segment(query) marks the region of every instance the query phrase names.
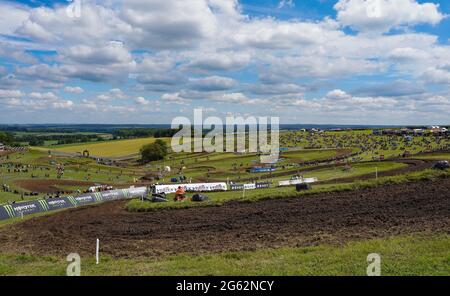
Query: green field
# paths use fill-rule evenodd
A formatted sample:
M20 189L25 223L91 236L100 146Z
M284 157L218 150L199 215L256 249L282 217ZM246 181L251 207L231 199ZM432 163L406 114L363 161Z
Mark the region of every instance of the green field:
M97 143L98 142L90 143L78 144L66 145L62 147L55 146L51 149L58 152L63 152L76 154L78 153L82 154L84 150L88 150L91 156L104 157L117 157L132 156L138 154L142 146L153 143L157 139L153 138L140 138L138 139L109 141Z

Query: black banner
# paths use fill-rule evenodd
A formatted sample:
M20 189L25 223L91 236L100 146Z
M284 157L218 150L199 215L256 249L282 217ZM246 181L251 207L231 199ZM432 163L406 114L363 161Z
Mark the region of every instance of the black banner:
M41 201L36 200L36 201L25 202L21 203L16 203L11 205L14 210L16 214L16 216L28 215L33 214L44 212L48 210L43 204Z
M49 211L61 209L70 208L76 206L76 203L73 197L65 197L61 198L57 198L44 200L41 201L47 204L48 208Z
M93 196L89 195L81 195L83 196L74 197L75 200L78 206L80 206L92 204L96 202L96 200ZM98 200L99 203L102 200ZM101 199L101 196L100 197Z
M242 190L244 189L244 185L242 184L231 184L230 187L230 189L234 191L235 190Z
M272 185L271 184L270 182L262 182L254 184L256 185L256 188L268 188Z

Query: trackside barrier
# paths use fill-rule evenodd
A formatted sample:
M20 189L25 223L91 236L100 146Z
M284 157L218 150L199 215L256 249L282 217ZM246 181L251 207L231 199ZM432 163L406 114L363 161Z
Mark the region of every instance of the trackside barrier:
M27 215L69 208L103 202L124 199L128 199L140 197L147 194L147 187L137 187L135 188L123 189L91 193L85 194L75 197L71 196L51 199L44 199L26 202L0 206L0 220L4 220Z
M231 184L230 186L230 190L234 191L241 190L249 190L265 188L269 188L271 185L271 183L269 182L256 182L258 183L240 184Z
M220 182L218 183L200 183L182 184L160 185L155 185L155 192L159 194L160 193L165 193L167 194L176 192L178 188L180 186L189 192L202 192L223 191L227 191L227 184L224 182Z
M300 184L305 183L314 183L318 181L318 179L316 178L301 178L299 179L283 181L279 181L279 186L287 186Z
M242 189L248 190L264 188L269 188L272 184L269 182L260 182L245 184L231 184L228 189L226 182L220 182L216 183L202 183L180 184L155 185L155 193L165 193L167 194L176 192L180 186L189 192L208 192L233 190L244 190Z
M273 172L277 170L277 168L253 168L248 171L251 173L258 173Z

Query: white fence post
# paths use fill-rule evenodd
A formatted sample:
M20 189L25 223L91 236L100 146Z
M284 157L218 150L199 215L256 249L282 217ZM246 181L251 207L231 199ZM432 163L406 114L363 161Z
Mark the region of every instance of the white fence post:
M99 264L99 240L97 237L96 244L96 264Z

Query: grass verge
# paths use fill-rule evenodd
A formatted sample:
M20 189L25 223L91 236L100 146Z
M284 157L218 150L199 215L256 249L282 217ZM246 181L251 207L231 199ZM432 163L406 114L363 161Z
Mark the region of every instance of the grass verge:
M117 259L101 257L100 264L96 266L94 256L81 259L81 273L86 276L103 275L230 275L238 276L247 275L365 275L367 266L367 255L371 253L378 253L381 257L381 275L399 275L403 276L416 275L437 275L446 276L450 275L450 236L446 234L417 234L412 236L406 236L347 243L338 247L325 245L310 247L267 249L259 250L252 252L234 252L194 256L190 255L180 255L153 259L147 258ZM65 275L68 262L63 258L0 254L0 275Z

